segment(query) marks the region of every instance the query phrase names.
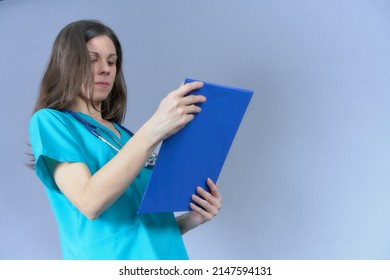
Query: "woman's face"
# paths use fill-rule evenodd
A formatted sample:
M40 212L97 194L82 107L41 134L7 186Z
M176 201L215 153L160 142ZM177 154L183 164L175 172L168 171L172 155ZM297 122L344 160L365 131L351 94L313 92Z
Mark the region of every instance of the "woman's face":
M118 57L116 53L116 49L114 44L110 38L106 35L102 35L93 38L87 42L87 49L88 49L91 61L93 77L94 77L94 85L93 90L94 102L99 102L103 101L107 98L113 87L116 75L117 68L116 67L116 62Z

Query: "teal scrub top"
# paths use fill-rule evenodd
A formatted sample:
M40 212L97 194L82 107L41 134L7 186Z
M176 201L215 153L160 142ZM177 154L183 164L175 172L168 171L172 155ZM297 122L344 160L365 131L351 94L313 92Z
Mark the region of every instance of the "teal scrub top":
M150 259L156 260L181 259L189 259L174 214L170 213L136 214L152 171L146 168L142 169L134 181L118 199L95 220L89 220L72 204L56 185L51 173L50 162L80 162L87 165L92 175L96 172L115 156L116 151L102 141L91 134L82 123L68 113L50 109L41 109L32 116L29 128L30 139L35 160L36 173L45 186L46 191L58 225L63 259L135 259L139 260ZM131 137L119 125L113 124L121 134L120 138L89 116L77 111L79 116L91 123L105 130L118 140L123 146ZM102 136L115 144L106 134Z

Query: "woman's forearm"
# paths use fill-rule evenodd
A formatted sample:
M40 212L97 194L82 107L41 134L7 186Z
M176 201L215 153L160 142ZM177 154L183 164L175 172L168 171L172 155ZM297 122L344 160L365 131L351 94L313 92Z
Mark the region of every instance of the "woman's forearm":
M153 135L153 131L149 126L148 122L140 128L113 159L112 159L98 171L95 174L91 175L85 165L80 168L80 163L73 163L59 164L54 173L54 178L58 186L77 208L90 219L95 219L117 199L127 188L132 183L159 142L159 138Z

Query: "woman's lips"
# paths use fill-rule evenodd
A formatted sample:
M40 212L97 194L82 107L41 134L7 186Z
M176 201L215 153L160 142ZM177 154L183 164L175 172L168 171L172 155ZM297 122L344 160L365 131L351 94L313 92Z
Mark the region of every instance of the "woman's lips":
M107 82L96 82L95 84L100 87L104 87L105 88L109 86L109 83Z

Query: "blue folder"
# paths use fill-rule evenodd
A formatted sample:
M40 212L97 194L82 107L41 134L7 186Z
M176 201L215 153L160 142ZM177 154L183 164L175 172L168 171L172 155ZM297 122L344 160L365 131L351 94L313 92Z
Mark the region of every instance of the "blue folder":
M192 194L196 193L196 188L199 186L209 191L206 181L209 177L216 183L230 148L245 112L253 94L253 91L204 82L203 87L190 93L194 95L202 95L206 97L206 102L200 105L202 111L184 128L176 134L163 141L153 172L145 192L138 213L189 211ZM195 81L187 78L184 83Z

